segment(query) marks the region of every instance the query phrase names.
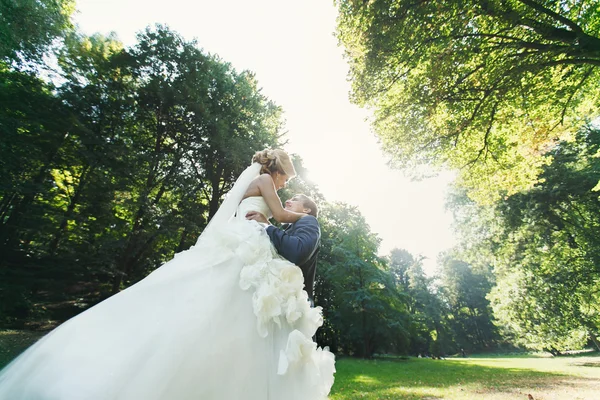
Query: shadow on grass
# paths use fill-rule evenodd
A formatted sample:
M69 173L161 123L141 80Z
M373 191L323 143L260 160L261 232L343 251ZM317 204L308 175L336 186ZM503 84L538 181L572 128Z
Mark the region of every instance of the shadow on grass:
M526 351L497 353L484 353L470 354L465 358L455 355L448 357L450 359L477 359L508 358L522 358L531 359L536 358L540 359L549 358L559 358L596 357L600 357L600 351L592 349L579 350L581 351L568 352L558 355L553 355L548 352L530 352Z
M359 399L435 399L460 396L462 391L466 399L474 395L485 399L487 395L503 393L515 395L528 390L552 389L559 380L562 385L580 384L587 381L593 384L599 382L594 379L578 377L566 374L553 372L543 372L525 368L506 366L486 366L470 363L468 359L450 360L413 359L400 361L378 360L361 360L345 358L338 360L336 378L330 399L334 400Z
M583 351L575 354L571 354L556 356L559 358L563 357L576 358L597 358L600 362L600 351Z
M600 367L600 358L596 359L587 359L580 361L579 360L569 363L569 365L580 367Z

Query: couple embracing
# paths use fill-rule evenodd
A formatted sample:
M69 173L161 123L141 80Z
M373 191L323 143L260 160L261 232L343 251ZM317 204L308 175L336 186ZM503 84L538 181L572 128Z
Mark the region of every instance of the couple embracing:
M197 400L265 400L326 399L333 382L334 356L326 349L318 348L312 338L323 321L320 307L312 307L313 286L320 235L317 204L305 195L296 195L282 205L277 193L296 173L289 156L281 150L265 150L255 154L252 164L243 172L194 246L176 256L141 281L67 321L32 346L0 372L0 399L73 400ZM283 224L281 229L269 224L270 217Z

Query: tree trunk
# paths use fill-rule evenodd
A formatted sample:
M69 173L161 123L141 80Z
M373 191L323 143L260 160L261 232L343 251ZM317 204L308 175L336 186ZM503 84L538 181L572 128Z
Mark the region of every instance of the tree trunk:
M80 177L78 185L76 189L73 197L63 217L58 230L54 238L49 245L49 254L54 255L57 249L60 242L67 230L68 222L73 216L75 207L78 203L84 188L87 182L88 173L90 172L91 168L88 164L84 169Z
M112 293L115 294L119 292L121 284L126 276L128 276L131 266L133 252L137 244L139 232L141 231L142 221L145 214L145 204L148 198L143 198L134 219L134 224L131 230L127 244L121 255L117 264L117 273L113 282L112 289Z
M600 342L599 342L597 337L592 333L590 333L589 336L592 341L596 347L599 352L600 350Z
M46 153L45 162L39 169L32 182L33 189L28 193L24 194L21 200L17 202L15 206L10 213L5 214L6 220L4 224L0 225L0 246L9 251L15 244L18 239L17 233L24 215L29 207L34 201L36 196L40 193L40 188L44 180L47 176L49 170L59 150L69 134L64 133L57 142L56 146Z
M212 194L209 200L209 210L208 221L210 221L217 211L219 207L222 194L220 188L220 183L222 176L223 168L219 165L216 171L214 171L210 179L212 190Z
M367 326L366 313L364 309L364 305L361 301L362 315L362 319L363 343L363 356L366 358L370 358L370 342L367 331Z
M40 191L37 189L43 182L47 174L47 170L48 166L44 165L38 172L33 182L33 185L35 189L24 195L8 215L6 221L2 226L0 230L0 245L9 250L14 247L15 243L18 239L18 232L28 208L34 202L35 198Z
M3 197L2 202L0 206L0 225L4 225L4 220L11 206L11 205L17 196L17 193L13 192Z
M180 240L175 252L178 253L184 250L184 248L188 233L188 229L186 225L183 230L180 237Z
M131 269L134 258L133 253L137 245L139 232L141 231L142 221L148 207L149 199L152 189L156 182L157 175L160 162L159 155L162 151L163 141L165 134L164 129L161 124L161 114L157 115L157 131L152 156L152 163L150 166L147 178L140 197L138 209L135 215L133 224L127 245L124 250L117 264L117 273L113 282L112 289L112 293L114 294L120 291L120 287L125 277L127 277Z

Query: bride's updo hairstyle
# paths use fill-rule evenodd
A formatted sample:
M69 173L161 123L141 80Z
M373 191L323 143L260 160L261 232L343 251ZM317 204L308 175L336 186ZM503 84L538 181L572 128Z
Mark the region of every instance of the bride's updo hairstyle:
M269 148L261 151L256 152L251 161L262 165L260 174L267 173L271 175L276 172L287 175L289 179L296 176L296 171L288 154L280 149L269 150Z

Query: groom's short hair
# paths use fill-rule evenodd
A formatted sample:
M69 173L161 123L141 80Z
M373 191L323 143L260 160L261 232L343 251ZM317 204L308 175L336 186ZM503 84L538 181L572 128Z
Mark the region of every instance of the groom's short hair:
M303 194L296 194L295 197L299 198L305 208L309 208L311 210L309 214L310 215L314 216L316 219L318 216L318 208L314 200L307 196Z

